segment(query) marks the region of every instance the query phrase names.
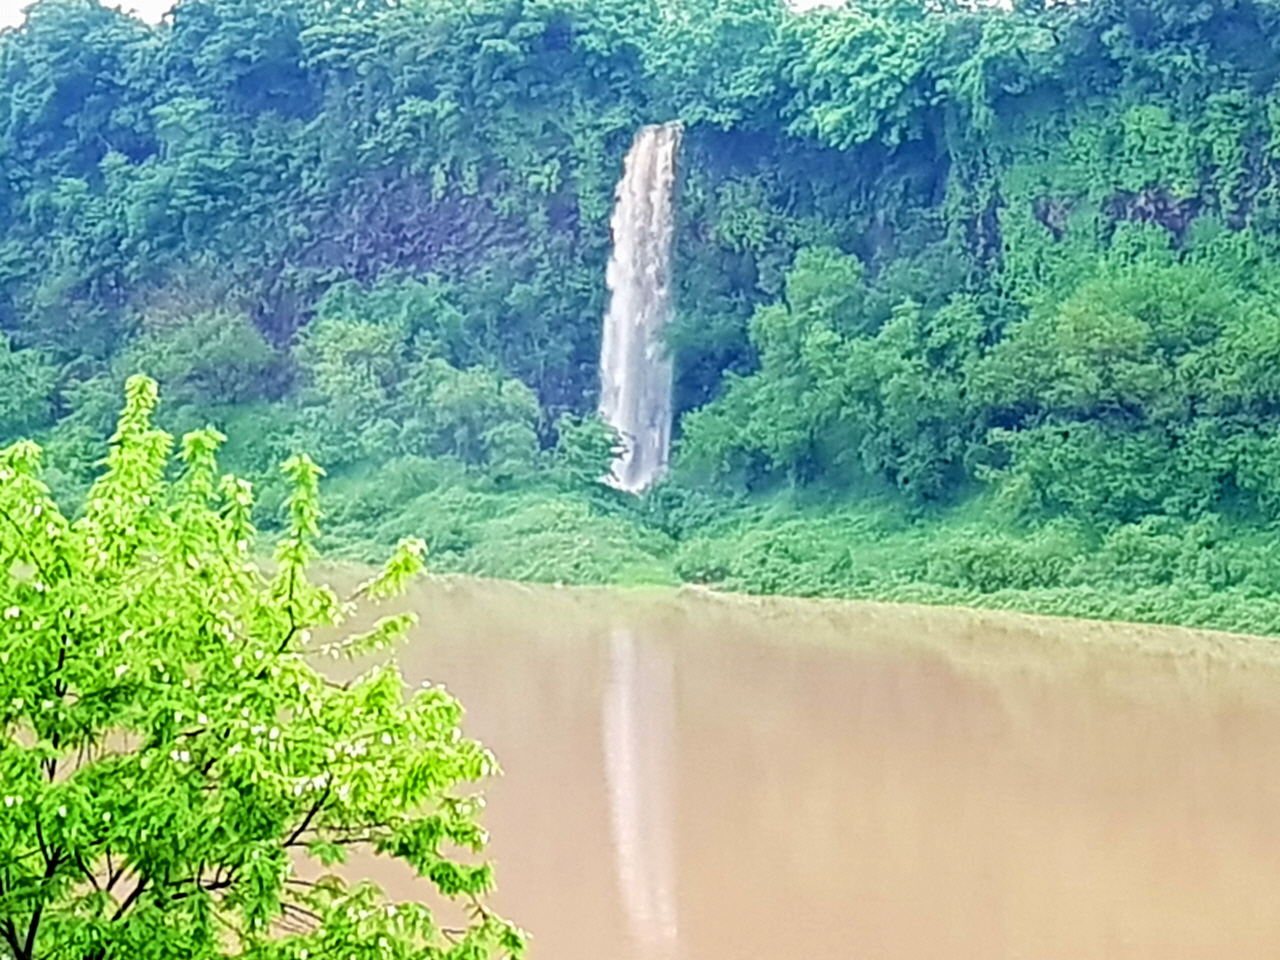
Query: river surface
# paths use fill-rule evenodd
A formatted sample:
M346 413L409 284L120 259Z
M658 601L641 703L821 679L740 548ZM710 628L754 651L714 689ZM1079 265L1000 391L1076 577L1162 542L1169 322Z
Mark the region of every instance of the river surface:
M506 774L486 787L499 911L533 933L531 960L1076 960L1280 957L1280 670L1273 644L1208 634L891 606L726 599L695 593L624 594L457 581L425 583L409 597L422 622L398 657L409 683L444 682L467 706L466 730L496 751ZM423 892L397 865L364 859L351 865L405 899Z

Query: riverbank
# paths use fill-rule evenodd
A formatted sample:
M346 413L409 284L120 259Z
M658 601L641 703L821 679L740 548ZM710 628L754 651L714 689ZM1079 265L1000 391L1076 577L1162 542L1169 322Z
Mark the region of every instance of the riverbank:
M403 536L420 536L428 542L433 571L535 583L614 586L695 584L726 593L874 601L995 610L1080 619L1173 625L1267 636L1280 636L1280 541L1269 527L1219 519L1191 523L1163 517L1098 529L1064 520L1031 526L1011 523L991 500L976 496L960 506L911 514L890 498L870 496L855 501L821 502L782 497L746 499L669 489L641 498L541 488L507 492L450 484L425 491L401 490L392 482L338 480L328 489L325 554L338 560L377 561Z

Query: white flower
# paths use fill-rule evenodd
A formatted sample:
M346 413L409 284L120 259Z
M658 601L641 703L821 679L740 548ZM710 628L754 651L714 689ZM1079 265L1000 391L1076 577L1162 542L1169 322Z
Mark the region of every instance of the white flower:
M19 607L15 606L11 606L5 610L4 615L6 619L15 619L21 616L21 611Z
M386 745L390 745L393 743L393 739L389 733L384 733L381 738L382 743Z
M65 818L68 813L67 809L65 805L61 805L57 808L57 812L59 816Z
M270 740L275 740L279 737L280 733L278 728L272 727L268 735Z
M115 678L121 678L128 670L128 666L125 664L121 664L115 668Z
M207 717L204 713L199 713L197 717L197 722L202 725L206 725L210 722Z

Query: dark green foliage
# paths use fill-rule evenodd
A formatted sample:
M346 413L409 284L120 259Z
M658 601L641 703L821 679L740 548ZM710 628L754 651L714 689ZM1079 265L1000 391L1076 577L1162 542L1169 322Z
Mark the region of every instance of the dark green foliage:
M58 370L42 352L33 349L15 350L9 338L0 333L0 382L4 385L0 395L0 439L13 439L22 432L45 427L52 417L55 391L58 384Z
M557 439L552 461L554 475L559 482L571 489L594 490L609 472L612 461L622 450L616 431L597 416L579 417L565 413L556 422Z
M87 0L41 0L24 27L0 39L0 437L45 432L54 493L71 503L91 480L124 378L144 369L165 385L164 423L182 431L213 422L234 438L226 456L261 486L256 519L277 530L286 491L270 466L304 448L330 468L342 504L331 544L364 553L422 533L448 569L553 579L692 579L741 589L925 598L1273 629L1270 612L1240 613L1275 582L1266 542L1280 503L1280 0L976 4L874 1L798 14L775 0L322 3L317 0L183 0L167 22L151 28ZM635 503L600 486L616 441L593 417L611 200L624 152L640 124L683 119L676 245L677 314L667 336L676 367L676 477Z

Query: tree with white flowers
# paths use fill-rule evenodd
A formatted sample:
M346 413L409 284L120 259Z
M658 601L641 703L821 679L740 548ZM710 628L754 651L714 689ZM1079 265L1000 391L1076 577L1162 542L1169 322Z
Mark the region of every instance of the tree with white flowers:
M304 456L284 464L292 485L290 523L269 576L254 562L249 485L216 472L215 452L223 438L211 429L186 435L173 462L171 437L150 422L158 395L153 381L133 377L104 472L89 493L78 520L67 519L39 479L40 448L25 440L0 451L0 952L18 960L143 960L234 957L255 960L482 958L520 954L523 934L485 909L481 899L493 884L489 865L473 862L486 837L476 818L481 800L465 786L495 771L493 756L460 733L461 706L444 691L431 687L409 695L394 664L378 666L348 684L335 684L309 664L311 627L336 625L349 607L304 576L318 527L318 467ZM461 929L444 929L426 904L389 902L372 883L352 883L324 871L358 847L407 862L446 899L461 901L471 920ZM360 595L375 603L398 592L421 567L422 542L407 541ZM402 614L382 618L371 631L328 644L329 652L351 656L387 646L414 622Z

